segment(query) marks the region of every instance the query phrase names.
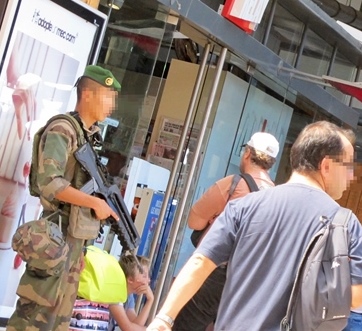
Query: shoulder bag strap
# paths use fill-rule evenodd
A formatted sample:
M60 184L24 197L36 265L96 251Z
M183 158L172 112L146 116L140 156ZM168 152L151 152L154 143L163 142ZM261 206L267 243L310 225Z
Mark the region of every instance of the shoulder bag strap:
M259 189L254 179L250 174L245 173L241 173L239 174L235 174L233 177L231 187L230 185L228 200L226 201L229 201L231 197L234 192L236 187L241 179L242 178L244 179L247 184L249 188L250 192L254 192L259 191Z
M246 182L249 188L250 192L254 192L259 191L259 189L254 179L250 174L244 173L240 173L240 175Z

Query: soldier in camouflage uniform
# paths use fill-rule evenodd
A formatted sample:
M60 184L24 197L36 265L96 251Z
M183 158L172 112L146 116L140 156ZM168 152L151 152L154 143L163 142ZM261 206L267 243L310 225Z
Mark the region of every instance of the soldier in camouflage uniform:
M15 311L8 322L6 331L67 331L78 288L79 276L83 262L82 249L86 238L72 236L69 225L69 218L75 218L75 225L79 222L83 222L83 228L98 226L99 221L112 216L118 221L118 217L104 200L81 192L79 189L88 179L75 160L73 153L78 147L78 135L71 123L67 120L57 119L48 125L41 137L38 153L39 162L38 166L37 181L41 202L44 209L44 215L49 215L63 203L62 210L66 216L62 216L62 230L69 248L66 257L61 269L56 267L43 270L35 269L28 263L27 268L20 282L18 290L19 299ZM121 86L110 71L97 66L87 66L83 75L77 82L77 94L78 100L75 110L83 127L83 131L90 140L99 129L94 123L103 120L112 113L115 108L117 92ZM72 211L73 206L76 214Z

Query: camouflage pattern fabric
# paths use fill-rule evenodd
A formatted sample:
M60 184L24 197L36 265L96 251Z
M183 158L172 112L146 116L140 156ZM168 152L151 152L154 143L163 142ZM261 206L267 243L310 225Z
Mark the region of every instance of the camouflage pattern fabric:
M84 241L70 236L67 231L68 217L62 216L62 230L69 249L63 272L59 274L50 275L44 270L28 265L18 288L19 299L14 313L8 321L6 331L67 331L73 307L77 294L80 269L80 258ZM40 199L46 216L59 208L59 202L54 198L57 194L76 181L80 183L84 179L83 185L86 181L85 175L81 180L74 178L76 162L72 153L78 148L77 141L77 135L72 126L67 120L58 120L51 123L43 133L39 147L39 164L37 178L38 186L41 194ZM49 261L34 262L37 266L46 265ZM85 130L91 135L100 129L96 127L90 131ZM62 210L65 214L71 207L66 204Z
M47 275L59 275L64 269L65 264L69 248L63 238L63 235L59 228L55 223L51 222L44 218L41 219L27 222L18 228L12 239L12 248L19 254L23 261L27 262L27 267L41 270L46 272Z
M40 288L45 281L54 280L54 287L49 286L49 291L42 294L32 300L22 297L18 299L15 311L8 321L6 331L68 331L71 316L78 289L80 269L80 257L83 245L83 240L73 238L68 235L67 242L70 248L64 272L59 277L53 276L44 279L40 277L32 282L22 285L32 292L35 287ZM46 302L52 301L55 295L58 297L56 305L52 307L48 307L43 305L37 304L34 300L43 300ZM28 279L31 279L31 276L27 275ZM28 272L28 268L25 273Z
M75 172L78 165L73 155L74 151L78 148L77 134L69 121L63 119L52 122L45 130L41 138L38 154L39 158L37 177L38 188L41 193L40 199L45 211L54 211L58 209L59 203L54 196L70 185L79 189L81 185L86 183L89 178L83 172L76 175L82 177L80 181L75 177ZM93 127L91 131L85 130L91 137L95 132L99 131L99 127ZM63 218L64 230L67 228L67 223L66 218ZM62 211L69 212L70 208L69 205ZM77 180L77 185L74 184Z

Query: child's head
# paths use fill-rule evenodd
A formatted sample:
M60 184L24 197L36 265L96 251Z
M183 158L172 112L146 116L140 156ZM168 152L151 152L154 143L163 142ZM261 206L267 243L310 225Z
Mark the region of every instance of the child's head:
M128 285L132 286L132 289L136 288L141 285L150 284L149 271L149 259L145 257L141 256L127 255L122 255L119 262L121 266L127 280ZM136 258L137 258L139 263L143 269L143 273L140 272Z

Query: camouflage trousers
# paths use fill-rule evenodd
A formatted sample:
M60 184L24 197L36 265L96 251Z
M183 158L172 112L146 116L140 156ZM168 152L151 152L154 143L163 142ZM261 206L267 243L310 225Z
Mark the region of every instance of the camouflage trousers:
M84 240L74 238L68 235L66 240L69 246L69 251L66 264L65 269L61 276L59 285L61 290L61 294L55 305L51 307L40 305L33 301L20 297L17 302L16 309L7 324L6 331L66 331L68 330L74 304L77 294L79 281L80 267L80 258ZM26 286L35 286L30 283Z

